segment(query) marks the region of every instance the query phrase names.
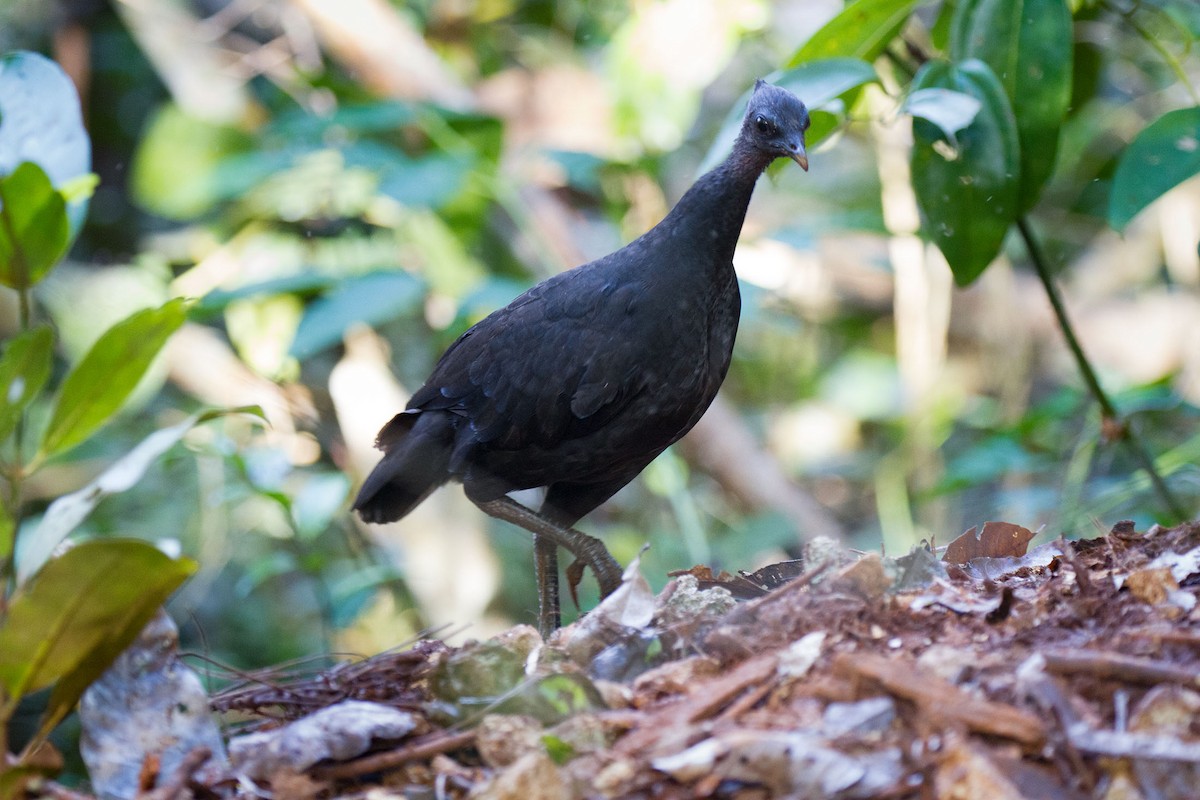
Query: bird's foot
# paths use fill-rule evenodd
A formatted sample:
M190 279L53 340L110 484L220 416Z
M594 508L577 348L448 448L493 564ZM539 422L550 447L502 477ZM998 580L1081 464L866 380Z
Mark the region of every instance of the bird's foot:
M548 540L547 548L551 543L567 550L586 566L591 568L596 577L602 598L608 596L620 586L623 570L600 540L569 527L564 527L506 496L493 500L475 501L477 506L487 514L514 524L534 534L538 541ZM553 588L555 612L557 610L557 583ZM544 617L541 622L546 625Z

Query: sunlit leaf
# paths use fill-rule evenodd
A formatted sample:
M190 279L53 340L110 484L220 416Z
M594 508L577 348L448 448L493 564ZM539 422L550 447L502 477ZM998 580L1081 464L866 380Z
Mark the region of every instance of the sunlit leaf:
M874 68L867 62L852 58L832 58L803 64L795 68L768 76L767 81L795 93L812 113L831 103L846 93L878 78ZM700 171L705 172L713 168L728 155L740 130L751 93L749 89L731 108L703 162ZM814 124L806 136L806 145L810 152L832 128L821 130Z
M78 95L73 83L56 63L34 52L14 52L0 58L0 175L11 174L21 162L35 162L47 174L53 186L63 191L77 179L91 172L91 147L82 119ZM71 230L68 241L78 232L86 215L87 195L72 195L67 211Z
M234 301L227 306L224 317L226 332L242 361L258 374L283 380L296 369L296 360L289 358L288 349L302 317L304 306L299 298L289 294L277 294L270 296Z
M250 139L235 129L192 117L173 105L165 105L151 120L135 155L131 173L132 193L140 205L154 214L173 219L190 219L207 211L223 197L220 184L222 166L248 147ZM248 182L263 177L250 163L238 161L235 172ZM281 165L271 162L269 172ZM243 189L253 184L242 183Z
M790 68L808 62L827 58L846 57L872 61L881 54L889 42L897 36L920 0L856 0L847 5L844 10L818 30L792 57L786 65Z
M50 375L52 366L53 335L49 327L39 326L9 340L0 361L0 442L4 441L15 429L23 411L44 386Z
M0 283L15 289L25 289L38 283L66 252L70 237L70 228L65 200L53 187L47 174L34 162L23 162L10 174L0 178Z
M939 61L927 63L914 79L913 89L942 88L973 96L982 104L973 122L958 134L957 146L952 146L937 126L921 118L913 119L912 180L928 236L937 244L948 261L958 285L971 284L996 256L1017 213L1018 171L1019 148L1015 123L1002 87L985 63L972 59L958 66Z
M352 324L379 325L392 320L416 307L424 297L424 286L420 280L403 270L372 273L345 281L336 289L310 305L300 322L289 354L302 360L341 341L345 332Z
M560 738L551 734L544 734L541 738L541 742L548 754L555 763L559 765L564 765L576 756L576 750L571 744Z
M1058 146L1059 130L1067 111L1071 96L1073 32L1070 12L1064 0L959 0L953 18L950 42L952 58L959 63L976 57L990 66L1003 87L1015 117L1020 147L1019 213L1023 213L1035 205L1043 187L1053 170Z
M119 651L128 645L160 605L195 569L194 561L172 559L147 542L127 540L107 540L81 543L47 564L30 582L13 596L0 629L0 685L9 697L20 697L47 686L68 675L100 675Z
M85 440L117 411L133 391L166 341L183 323L187 315L188 301L176 298L157 308L139 311L113 326L103 334L64 380L41 446L42 455L49 456L63 452Z
M72 531L108 496L130 490L140 481L151 464L178 442L196 425L226 414L246 413L262 418L262 410L255 406L205 412L192 415L178 424L154 432L88 484L75 492L57 498L48 508L34 531L23 537L17 561L17 581L20 586L39 570L62 540Z
M957 146L956 133L972 123L981 108L981 102L971 95L940 88L927 88L914 91L906 99L900 111L931 122L938 127L952 146Z
M91 198L100 182L99 176L94 173L85 173L70 180L57 187L68 204L77 203Z
M286 294L292 294L300 296L312 296L328 290L338 283L338 277L313 271L304 271L227 290L223 289L213 290L200 299L191 312L192 319L202 319L224 311L230 304L240 300Z
M1122 153L1118 162L1109 199L1108 222L1114 229L1121 230L1145 207L1176 185L1200 172L1200 106L1168 112L1144 129Z

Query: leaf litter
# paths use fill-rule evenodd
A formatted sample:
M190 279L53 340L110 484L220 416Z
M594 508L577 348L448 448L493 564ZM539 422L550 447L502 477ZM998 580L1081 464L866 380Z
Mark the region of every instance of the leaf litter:
M824 542L808 548L804 560L735 576L698 567L679 574L655 597L632 564L620 591L545 644L530 626L516 627L493 639L452 648L434 639L316 674L279 671L251 676L211 698L214 710L238 724L227 750L256 756L254 771L191 758L192 774L154 775L155 754L148 751L131 797L460 798L835 798L1000 798L1191 798L1200 779L1200 615L1195 602L1200 579L1200 523L1138 532L1129 522L1094 540L1052 542L1027 550L1034 533L1014 524L989 523L952 541L941 558L927 545L899 558L845 552ZM305 756L264 760L267 750Z

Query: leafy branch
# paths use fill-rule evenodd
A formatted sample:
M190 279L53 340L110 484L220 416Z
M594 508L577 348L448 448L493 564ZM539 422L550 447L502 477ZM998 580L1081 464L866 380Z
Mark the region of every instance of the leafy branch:
M1183 520L1187 515L1182 505L1166 484L1149 452L1128 420L1124 419L1100 383L1095 371L1080 344L1054 281L1047 258L1027 218L1021 216L1016 223L1033 265L1057 319L1065 340L1088 390L1101 409L1101 430L1107 434L1107 438L1115 438L1124 444L1147 475L1163 504L1176 519Z
M0 57L0 152L16 152L20 158L7 174L0 173L0 283L18 292L21 333L8 341L0 358L0 447L0 479L8 485L0 501L0 800L24 795L24 785L40 771L30 760L55 727L73 709L85 690L135 637L159 607L197 567L192 560L170 557L148 542L108 538L76 544L60 556L51 555L104 497L134 487L150 464L198 424L228 411L201 413L155 433L78 492L60 497L49 507L35 530L22 532L23 483L51 459L87 441L122 408L172 334L185 322L191 304L181 298L138 312L108 329L61 381L35 453L26 459L27 411L47 385L53 371L54 334L49 326L34 326L33 289L62 258L79 229L94 180L90 173L90 149L72 84L53 62L30 52ZM23 699L32 692L52 688L40 728L19 754L11 755L7 724ZM22 137L14 130L43 130L43 137ZM113 579L134 574L137 580Z
M1110 438L1124 442L1171 516L1182 520L1185 509L1169 488L1135 429L1123 418L1101 384L1076 335L1029 217L1054 167L1060 130L1071 99L1073 32L1071 13L1065 0L964 0L943 8L934 28L943 32L947 44L941 57L933 58L905 31L914 5L906 0L856 0L806 42L790 60L783 80L805 67L820 73L837 59L856 58L869 62L883 57L909 79L909 96L902 109L914 115L912 173L925 236L939 246L959 286L972 283L991 265L1014 225L1023 240L1087 390L1099 405ZM1110 197L1109 224L1118 230L1157 197L1200 169L1194 131L1200 130L1199 108L1171 111L1152 124L1121 156ZM1153 45L1195 98L1179 61L1139 24L1134 30ZM1124 19L1132 20L1132 14L1109 8ZM964 97L974 100L973 109L957 100ZM816 108L829 101L817 93ZM890 47L900 42L905 58ZM853 100L841 91L841 101Z

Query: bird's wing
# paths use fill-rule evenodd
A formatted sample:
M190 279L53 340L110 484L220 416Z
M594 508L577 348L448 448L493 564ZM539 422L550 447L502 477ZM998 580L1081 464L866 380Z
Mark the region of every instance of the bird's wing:
M630 327L638 324L639 290L635 284L611 279L602 262L563 273L537 286L471 328L447 350L424 386L411 398L409 409L446 409L469 419L476 441L501 449L518 449L532 444L549 445L586 435L612 420L645 386L644 359L636 347L645 345L647 337L637 335Z

